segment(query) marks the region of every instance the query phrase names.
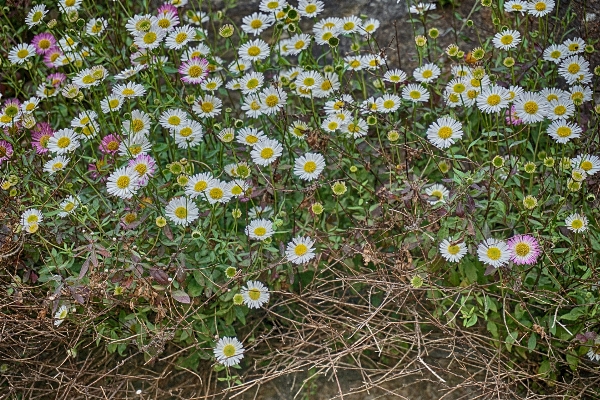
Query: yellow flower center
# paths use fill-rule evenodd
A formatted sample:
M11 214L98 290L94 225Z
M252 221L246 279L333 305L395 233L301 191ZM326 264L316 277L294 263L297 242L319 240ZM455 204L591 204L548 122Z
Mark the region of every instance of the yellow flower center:
M559 105L555 107L554 111L555 115L564 115L566 112L566 107L562 105Z
M352 60L349 65L353 68L357 68L361 65L360 61L355 59L356 60Z
M458 83L453 86L453 90L455 93L459 93L459 94L465 91L466 90L466 86L465 85L461 83Z
M138 216L134 213L128 213L123 217L124 221L126 224L130 224L136 221L137 217Z
M272 1L268 3L267 4L267 8L271 9L272 10L276 9L279 5L279 2L277 1Z
M34 214L30 215L29 215L26 221L27 221L28 224L37 223L38 221L38 216Z
M440 128L438 132L438 136L442 139L448 139L452 136L453 132L451 128L447 126L444 126Z
M555 50L551 52L550 55L551 58L557 59L561 57L561 52L559 50Z
M249 56L254 57L258 56L261 52L260 48L257 46L250 46L252 47L248 48L247 53Z
M213 188L209 191L209 196L213 199L217 200L222 198L224 193L222 189L217 187Z
M180 124L181 122L181 120L179 116L173 115L168 118L168 124L176 126Z
M333 38L333 33L329 31L327 31L323 33L322 38L324 41L328 41L332 36ZM360 63L359 64L360 66Z
M439 190L434 190L431 194L432 197L435 197L442 201L443 198L443 193Z
M234 345L232 344L228 344L223 347L223 354L227 357L232 357L235 355L236 349Z
M262 27L263 26L263 22L259 19L254 19L256 20L252 20L250 24L250 27L254 29L258 29Z
M569 65L568 68L567 67L569 73L574 74L578 73L580 71L580 67L579 64L575 63L573 63Z
M214 109L214 105L210 102L205 101L205 102L202 103L201 108L204 113L209 113L213 111Z
M260 103L256 101L252 101L251 105L250 103L250 108L255 111L260 109L261 108Z
M487 251L487 257L492 260L495 261L500 259L502 254L501 250L499 248L495 247L489 247Z
M243 190L239 185L235 185L231 190L232 194L238 196L242 194Z
M571 222L571 227L576 230L583 228L584 225L582 220L580 219L576 219Z
M546 10L546 4L543 2L537 2L535 5L535 9L540 12Z
M67 7L71 7L74 6L76 0L66 0L65 3L65 4Z
M61 170L63 167L64 166L62 162L57 162L52 165L52 170L54 171Z
M266 97L264 101L267 106L270 107L276 107L279 101L279 97L277 95L271 94Z
M131 125L132 131L137 133L138 132L144 129L144 122L140 119L135 119L131 121Z
M294 251L295 255L300 256L302 256L308 252L308 247L304 244L300 243L299 245L298 243L294 249Z
M217 83L213 81L212 81L206 84L206 90L212 90L216 89L217 85Z
M273 149L269 148L266 148L262 149L260 154L261 158L265 159L269 159L273 156L274 152Z
M129 187L131 179L127 176L121 176L117 179L116 184L119 189L124 189L128 187Z
M433 76L433 72L430 70L425 70L424 72L423 70L422 76L427 79L432 77Z
M148 169L146 164L140 163L141 164L137 164L134 169L140 176L142 176L146 173Z
M176 43L179 44L183 43L188 37L187 33L183 32L181 32L176 35L175 40Z
M194 186L194 191L196 192L200 192L204 191L207 187L208 186L206 181L198 181Z
M64 211L66 212L70 212L74 209L75 205L74 203L70 202L68 202L63 208Z
M36 23L40 21L43 16L43 12L39 11L37 11L33 14L32 18L32 22Z
M262 227L258 227L254 229L254 233L255 235L260 237L265 235L267 231L266 228Z
M303 49L305 45L305 42L302 40L298 40L294 45L294 47L298 50Z
M57 146L62 149L66 148L70 145L71 141L68 137L60 137L57 142Z
M38 43L38 47L42 49L46 49L50 48L51 44L51 42L47 39L41 39Z
M314 4L308 4L305 8L305 12L309 14L317 11L317 6Z
M512 43L514 39L512 35L504 35L500 40L502 44L507 45L508 45Z
M313 173L317 168L317 166L316 162L312 161L307 161L304 166L303 168L305 172L309 173Z
M384 101L383 106L384 108L389 109L393 108L395 106L395 102L393 100L387 99L389 100Z
M110 109L114 109L118 107L120 103L121 102L117 99L111 99L108 103Z
M574 52L579 50L579 45L577 43L573 43L568 46L569 51Z
M122 95L125 96L131 96L135 94L135 91L133 89L129 88L125 88L122 92Z
M563 138L568 137L571 135L572 131L568 126L562 126L557 129L557 134L558 136Z
M188 75L193 78L197 78L201 76L202 75L204 71L203 68L197 65L192 65L188 70Z
M355 25L354 22L350 21L348 22L347 22L343 25L343 29L346 31L350 31L350 30L354 29Z
M410 92L409 95L411 98L417 100L421 98L421 92L417 90L414 90Z
M132 145L128 148L128 149L131 154L135 156L136 155L137 155L142 152L142 148L140 145L136 144Z
M22 49L17 52L17 57L21 59L22 59L26 58L29 54L29 51L26 49Z
M108 143L107 146L106 146L109 151L116 151L119 147L119 142L118 142L114 140Z
M259 84L259 80L255 78L251 78L246 84L246 87L249 89L255 89Z
M193 131L192 130L190 127L184 127L184 128L180 130L179 134L184 137L187 137L191 135Z
M157 39L157 36L155 32L150 31L145 34L143 38L143 42L146 44L150 44L154 43Z
M178 206L174 211L175 216L176 216L181 219L183 219L187 218L187 213L188 215L187 208L183 206Z
M247 135L245 141L250 144L254 144L258 142L258 137L253 135Z
M460 250L460 247L457 245L450 245L449 247L448 245L447 251L449 254L454 255L458 254Z
M478 93L478 91L476 90L470 90L468 91L467 92L467 97L470 99L475 99L477 97Z
M527 243L521 242L515 246L515 252L518 256L523 257L527 256L530 253L531 249L529 245Z
M533 101L528 101L523 105L524 111L528 114L534 114L538 112L539 108L537 102Z
M335 121L330 121L327 126L328 126L328 129L332 131L337 129L339 124Z
M593 167L592 161L586 160L582 162L580 166L584 171L588 171L592 169Z

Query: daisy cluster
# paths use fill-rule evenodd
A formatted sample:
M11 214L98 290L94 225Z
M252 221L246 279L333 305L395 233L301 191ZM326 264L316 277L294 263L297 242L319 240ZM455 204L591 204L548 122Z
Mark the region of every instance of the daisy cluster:
M93 231L97 240L118 251L121 239L146 262L157 262L169 248L184 248L195 265L209 262L206 248L219 246L220 264L244 265L244 277L236 267L224 268L207 279L194 275L197 294L233 287L228 301L246 310L266 307L273 292L261 280L280 288L279 277L299 267L315 266L322 260L317 250L335 225L350 230L355 219L317 222L325 210L349 215L356 210L369 210L355 220L363 222L385 195L369 203L359 196L386 190L410 204L409 191L415 191L415 214L452 212L467 220L456 204L482 193L518 205L522 214L544 207L548 190L540 188L536 161L542 149L548 180L565 189L564 197L546 206L556 211L555 219L574 237L592 227L585 208L576 202L567 203L567 195L581 191L600 169L594 147L582 146L591 131L580 115L591 108L594 73L586 56L589 43L575 36L547 45L533 61L522 57L535 44L520 22L522 18L543 18L555 9L554 1L506 1L502 12L509 23L486 42L466 53L455 43L436 53L422 34L416 37L418 67L399 69L385 51L373 51L380 21L363 16L323 17L324 1L261 0L259 9L234 21L219 13L206 13L185 0L172 0L152 10L131 12L118 27L82 8L82 0L58 0L52 9L43 4L32 7L25 19L32 40L15 45L6 52L11 72L31 72L31 84L18 89L18 98L7 98L0 105L0 161L2 190L21 193L20 228L34 238L57 232L64 220ZM440 229L434 245L443 259L456 264L471 255L487 267L532 266L543 261L547 242L521 222L484 234L467 235L457 222ZM217 361L227 367L240 363L245 348L230 330L212 348ZM434 3L414 3L408 9L425 25L428 13L437 9ZM470 208L474 221L490 208L481 201ZM25 170L37 174L35 186L20 182ZM533 74L551 77L552 85L539 85ZM419 231L420 217L401 228ZM59 14L62 23L48 18ZM172 265L175 253L164 265Z

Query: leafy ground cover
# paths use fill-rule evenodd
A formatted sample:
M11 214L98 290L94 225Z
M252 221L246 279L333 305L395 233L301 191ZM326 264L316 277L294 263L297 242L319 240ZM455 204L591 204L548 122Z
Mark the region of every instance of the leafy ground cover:
M322 17L326 4L319 1L260 1L254 11L237 19L234 2L94 2L64 0L3 9L2 87L0 158L4 327L2 388L24 398L76 391L94 397L144 395L198 398L249 392L278 377L302 371L301 394L318 397L318 376L328 375L343 397L338 371L360 371L364 382L348 391L358 394L403 376L436 381L447 391L476 389L488 397L598 396L595 377L600 359L598 308L598 132L597 76L595 14L582 7L556 4L551 0L472 3L468 14L452 13L456 3L396 4L409 10L398 29L412 32L412 50L398 40L378 41L380 21L366 16ZM47 371L62 360L81 372L96 360L104 360L106 370L58 379ZM173 378L170 389L160 383L168 369L177 377L194 376L203 382L195 387ZM449 28L437 25L440 9L456 19ZM480 12L491 20L482 31L473 20ZM41 348L46 360L28 361Z

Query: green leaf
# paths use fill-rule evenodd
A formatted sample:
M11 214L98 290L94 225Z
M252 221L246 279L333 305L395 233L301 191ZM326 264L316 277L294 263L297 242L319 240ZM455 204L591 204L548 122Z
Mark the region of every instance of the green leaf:
M477 314L473 314L472 316L465 321L464 321L463 325L467 328L472 326L476 324L478 319Z
M569 365L569 366L572 371L576 371L579 363L579 357L576 356L576 355L569 353L567 353L566 356L566 360Z
M550 370L551 366L549 360L544 360L540 365L540 366L538 369L538 374L545 375L547 375Z
M177 290L172 292L172 297L177 301L184 304L190 304L191 302L190 296L185 292L182 290Z
M530 352L534 350L536 346L537 342L537 337L536 333L532 333L528 341L528 345L527 346Z
M492 334L494 338L498 338L499 337L497 325L493 322L490 320L488 320L487 325L487 330Z
M574 321L578 319L580 317L586 314L587 310L587 307L574 307L569 313L562 315L559 319L563 320Z
M469 263L464 266L464 270L467 278L468 278L471 283L476 283L478 278L477 270L477 266L473 263Z

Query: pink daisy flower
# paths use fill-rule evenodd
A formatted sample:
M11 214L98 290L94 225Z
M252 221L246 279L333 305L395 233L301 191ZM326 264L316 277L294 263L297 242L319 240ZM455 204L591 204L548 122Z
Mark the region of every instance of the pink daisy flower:
M52 86L56 88L60 87L67 77L65 74L58 72L48 75L46 79Z
M44 64L49 68L56 68L55 62L59 57L63 55L62 51L59 47L55 46L47 50L44 56Z
M149 180L153 175L156 168L156 164L154 160L151 156L143 154L139 154L136 158L129 161L128 166L134 169L139 175L139 179L138 184L141 186L146 186Z
M13 148L11 144L8 142L3 140L1 141L0 142L0 165L2 164L4 160L7 160L12 156L13 152Z
M45 54L51 50L56 44L56 40L53 35L47 32L46 32L35 35L32 41L32 45L36 48L36 53L41 55Z
M529 264L527 265L535 264L539 255L541 252L539 244L533 236L529 235L517 235L508 240L508 245L511 254L510 257L511 261L518 265Z
M118 151L121 141L121 140L115 133L105 136L102 140L99 149L102 153L107 154L114 154Z
M166 3L162 5L157 9L157 13L158 15L170 13L177 15L177 7L169 3Z
M182 63L178 71L182 76L181 80L185 83L194 84L201 84L206 78L208 74L208 68L209 64L206 59L196 58L191 59Z
M512 125L518 125L523 124L523 122L517 115L515 110L515 106L511 106L509 110L506 110L506 123Z
M48 153L48 145L49 139L54 135L54 131L48 122L38 122L36 126L32 130L32 145L35 149L38 154Z

